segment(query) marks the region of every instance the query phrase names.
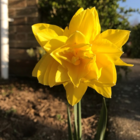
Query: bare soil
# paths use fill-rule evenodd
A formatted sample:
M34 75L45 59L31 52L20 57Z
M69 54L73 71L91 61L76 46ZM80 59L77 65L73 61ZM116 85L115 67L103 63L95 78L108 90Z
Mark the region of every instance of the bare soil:
M42 85L37 82L36 79L30 78L11 78L7 81L0 81L0 140L68 140L67 135L68 137L67 130L67 102L64 88L62 86L58 86L51 88ZM86 140L90 140L94 138L96 132L95 130L97 126L97 122L102 102L102 97L98 94L92 89L88 89L88 90L82 101L82 113L83 135ZM71 107L71 114L73 114L73 107ZM73 121L73 116L72 119Z
M124 79L113 88L113 96L109 103L109 108L108 113L109 111L108 122L108 132L106 138L106 140L140 140L140 59L125 59L125 63L126 62L134 64L134 67L130 68L131 72L129 73L127 78L122 78Z
M68 140L67 125L67 102L64 88L62 86L58 86L51 88L42 85L38 83L36 79L30 78L16 78L14 77L7 81L0 80L0 140ZM131 73L128 74L128 78L126 80L125 78L113 88L113 95L111 99L107 100L108 110L108 123L106 136L105 140L140 140L140 60L125 59L125 61L135 64L135 66L131 69ZM102 97L98 94L92 89L88 89L82 100L82 120L83 132L84 140L93 140L95 136L96 132L97 123L102 103ZM71 115L73 112L73 107L71 107ZM71 119L73 120L73 115Z

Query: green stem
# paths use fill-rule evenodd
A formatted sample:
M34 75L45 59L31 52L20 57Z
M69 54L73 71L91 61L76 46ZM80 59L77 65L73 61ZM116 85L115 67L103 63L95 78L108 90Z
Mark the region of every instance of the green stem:
M78 140L78 136L77 123L77 114L78 116L77 111L77 105L78 104L74 105L74 128L75 126L74 132L74 136L75 140Z
M78 136L79 140L82 140L82 131L81 118L81 101L79 101L78 105L77 103L77 108L78 122Z
M69 140L73 140L72 128L71 123L70 113L69 104L67 104L67 109L68 123L68 130Z
M100 116L98 123L97 131L96 135L95 140L104 140L105 132L106 132L107 118L107 110L105 98L103 96L103 102L101 111Z

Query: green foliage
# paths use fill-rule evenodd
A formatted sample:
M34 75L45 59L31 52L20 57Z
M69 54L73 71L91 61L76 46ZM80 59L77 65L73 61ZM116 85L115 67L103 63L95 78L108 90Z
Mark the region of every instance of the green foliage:
M132 26L130 40L129 44L129 48L126 49L129 49L130 53L130 57L135 58L140 58L140 24L137 25L133 27Z
M130 29L129 23L127 19L131 12L139 12L139 10L137 9L131 9L133 8L125 9L124 7L120 7L119 4L120 1L125 2L126 0L80 0L58 0L60 1L52 0L39 0L38 6L39 5L40 18L40 22L41 22L57 25L63 28L64 28L69 24L70 20L76 11L81 7L85 8L84 9L93 7L95 6L98 12L101 26L102 30L103 31L107 29ZM43 48L40 52L40 47L35 51L32 49L27 50L28 54L31 56L35 56L36 53L38 60L39 60L44 53ZM135 51L137 49L133 47L132 48L129 44L124 46L124 51L129 53L130 51L134 52L133 55L134 56L138 55L139 52ZM139 36L132 33L132 39L136 37L137 39ZM136 45L138 49L138 45L136 39L130 42L135 42L134 45L136 44ZM136 32L134 28L132 32ZM136 33L139 34L140 32ZM122 69L125 71L127 70Z
M60 27L65 28L68 24L70 20L76 11L81 7L86 8L90 8L95 6L98 11L101 25L103 31L110 28L116 28L125 29L129 27L129 23L126 16L128 13L137 11L137 10L130 8L131 9L126 9L122 7L120 7L118 3L119 1L123 1L124 2L125 0L83 0L61 0L57 1L51 0L39 0L39 8L41 20L41 22L49 23L50 24L54 24L60 26Z
M38 60L46 53L44 49L41 47L37 47L37 49L35 50L32 48L26 50L26 51L30 57L34 57L37 56L37 60Z

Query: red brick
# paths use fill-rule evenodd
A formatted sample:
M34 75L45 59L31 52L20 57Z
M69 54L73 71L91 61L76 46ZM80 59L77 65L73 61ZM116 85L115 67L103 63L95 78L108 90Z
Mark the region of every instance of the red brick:
M16 31L16 27L14 26L9 26L9 33L15 33Z
M25 76L23 77L27 76L32 77L32 73L33 69L35 66L37 62L36 57L35 59L31 58L33 59L29 58L27 58L23 60L24 59L15 58L17 59L10 59L9 64L9 71L10 75L19 76ZM15 51L17 50L12 50Z
M22 16L31 17L37 17L38 15L38 9L36 8L26 8L24 9L16 10L16 17L24 17Z
M36 41L34 40L36 40L34 35L32 34L34 33L28 33L27 35L27 39L30 40Z
M39 23L39 17L28 17L27 20L27 24L32 24L30 25L34 24Z
M9 59L23 59L21 60L26 59L32 59L28 54L26 49L22 49L10 48Z
M29 7L33 7L37 6L38 2L35 0L27 0L27 6Z
M36 40L31 41L29 40L23 41L25 40L16 40L14 41L10 40L9 42L10 48L25 48L23 49L34 48L39 47L39 45Z
M9 16L10 18L15 17L15 9L9 9L8 14L9 12Z
M26 39L26 34L24 33L20 34L22 33L17 33L16 36L16 40L25 41Z
M14 21L9 23L11 25L22 25L26 24L26 18L25 17L21 17L19 18L14 18Z
M16 32L20 33L25 32L32 32L31 27L31 25L18 25L20 26L16 26Z
M14 8L19 9L17 8L22 8L26 7L26 1L24 0L9 0L9 4L8 4L10 9Z
M11 33L9 34L9 38L11 41L14 40L12 41L16 40L16 34L14 33Z

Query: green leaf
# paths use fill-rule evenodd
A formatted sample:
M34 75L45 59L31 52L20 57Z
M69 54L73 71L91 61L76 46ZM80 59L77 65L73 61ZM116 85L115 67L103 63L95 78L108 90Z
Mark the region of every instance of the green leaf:
M107 111L105 98L103 98L103 102L101 110L100 117L98 123L97 131L96 135L95 140L104 140L105 133L106 129L107 119Z
M72 129L70 116L70 112L69 105L67 105L67 110L68 122L68 130L69 140L73 140Z

